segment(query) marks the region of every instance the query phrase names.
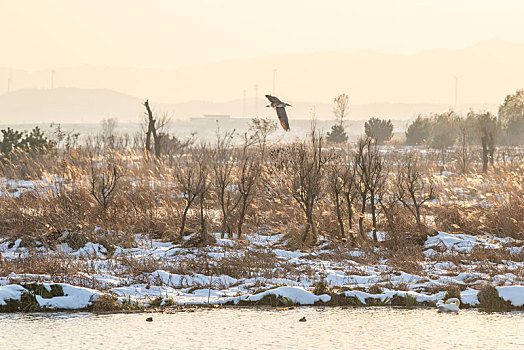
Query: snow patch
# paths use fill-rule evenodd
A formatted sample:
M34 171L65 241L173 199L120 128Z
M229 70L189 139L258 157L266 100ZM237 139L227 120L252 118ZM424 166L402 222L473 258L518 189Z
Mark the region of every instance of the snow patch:
M496 287L497 290L500 297L506 301L510 301L513 306L519 307L524 305L524 286L520 285L513 286L508 286Z
M95 243L87 242L84 247L79 249L75 252L71 254L78 257L89 258L94 258L92 257L101 258L105 258L105 254L107 254L107 249L102 245L98 243Z
M318 296L313 293L306 290L300 287L285 286L269 290L253 295L249 295L242 298L244 300L255 302L260 300L267 295L272 295L284 297L288 299L297 304L304 305L311 305L318 301L327 302L331 300L331 298L329 295L325 294Z

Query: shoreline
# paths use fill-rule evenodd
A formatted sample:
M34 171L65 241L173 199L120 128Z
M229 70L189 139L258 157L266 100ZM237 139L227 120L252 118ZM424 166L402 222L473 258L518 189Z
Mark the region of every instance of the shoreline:
M138 243L135 247L127 248L116 247L110 252L101 244L88 242L75 251L64 242L51 249L21 247L21 240L0 243L0 253L8 269L0 279L0 311L40 311L45 308L52 310L116 311L129 310L144 310L178 305L182 308L232 304L253 307L268 305L277 308L313 305L330 307L347 306L351 307L398 306L433 307L439 299L460 298L462 308L479 308L492 311L524 310L524 278L520 273L524 267L522 241L485 235L477 236L441 232L429 237L421 248L424 259L418 263L405 258L399 263L394 261L395 256L385 259L380 245L367 250L350 247L334 247L328 242L307 250L290 250L280 243L284 235L249 234L244 243L214 234L214 244L198 248L185 245L192 240L192 234L182 243L174 243L150 238L144 235L135 237ZM27 269L28 264L37 264L53 268L49 273L15 273L16 269ZM505 260L497 259L498 263L481 260L482 254L490 251L503 253L512 259Z
M0 311L0 315L13 314L73 314L88 313L94 315L134 314L172 314L184 312L192 312L229 309L236 310L253 310L277 312L284 312L303 308L324 309L357 309L361 308L372 309L391 309L412 310L416 309L433 310L438 311L434 305L422 304L410 306L390 305L363 305L359 306L351 305L335 305L325 304L303 305L298 305L291 307L280 307L268 305L245 305L217 304L206 305L200 304L188 304L175 307L171 306L163 307L146 308L139 310L132 310L126 309L107 311L93 311L91 307L80 309L41 309L33 311ZM524 307L513 307L509 309L499 310L491 310L476 306L462 305L459 312L464 310L487 313L524 313Z
M355 290L347 290L343 292L329 292L325 294L317 295L303 288L286 286L274 287L261 292L207 303L201 302L178 304L169 299L163 298L159 296L148 302L144 300L131 302L129 298L122 297L118 298L111 294L95 290L63 284L33 283L29 284L12 284L0 286L0 313L71 312L89 312L95 314L167 312L193 312L199 309L217 309L224 308L247 309L264 309L278 311L292 310L299 307L346 308L363 308L385 307L413 309L419 308L434 309L437 300L446 299L457 296L461 301L460 309L467 309L485 312L524 312L524 305L514 305L516 302L507 297L507 290L502 287L487 286L479 291L470 289L465 293L454 294L449 292L440 292L433 295L424 295L407 291L390 291L384 294L371 294ZM40 295L43 290L54 290L58 295L49 295L45 298ZM480 293L489 294L488 298L482 296L480 302L471 298L472 291L477 297ZM16 289L20 293L19 298L15 295L8 299L5 293ZM509 286L516 290L516 295L524 294L524 286ZM68 298L77 301L73 304ZM59 299L66 304L60 304ZM63 307L69 303L69 307Z

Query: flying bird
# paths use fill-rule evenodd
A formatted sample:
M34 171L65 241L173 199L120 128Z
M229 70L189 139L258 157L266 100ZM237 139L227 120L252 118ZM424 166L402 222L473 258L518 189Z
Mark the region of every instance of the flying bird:
M271 104L265 107L271 107L275 109L281 125L285 131L289 131L290 127L289 126L288 118L285 109L286 106L291 106L291 105L284 102L280 101L277 97L269 95L265 95L268 100L269 100Z

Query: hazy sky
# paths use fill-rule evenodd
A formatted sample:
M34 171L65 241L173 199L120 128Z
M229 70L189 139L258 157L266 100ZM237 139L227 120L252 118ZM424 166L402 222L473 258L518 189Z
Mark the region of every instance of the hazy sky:
M340 0L311 1L299 0L190 0L0 0L0 40L2 47L0 66L32 70L86 64L162 68L169 68L230 59L254 57L276 54L367 49L384 52L409 53L438 48L461 48L495 37L518 43L524 43L524 2L519 0L383 0L358 1Z

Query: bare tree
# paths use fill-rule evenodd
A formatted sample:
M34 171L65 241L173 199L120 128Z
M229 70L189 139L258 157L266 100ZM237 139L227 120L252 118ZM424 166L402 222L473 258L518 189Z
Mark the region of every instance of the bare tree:
M260 118L252 118L249 124L249 130L252 134L252 138L258 145L261 151L261 156L264 158L269 136L275 132L278 128L277 123L273 120L266 118Z
M395 222L397 211L399 204L398 198L396 190L396 183L392 180L392 176L388 176L382 188L377 197L377 201L380 205L381 211L384 215L386 217L386 221L389 227L390 232L396 232Z
M470 126L467 119L460 119L458 122L458 138L460 147L459 151L460 161L460 165L461 173L466 174L468 171L471 158L471 154L468 139L470 136L470 131L471 133Z
M343 182L341 175L343 172L343 168L340 164L334 163L330 163L327 168L327 186L335 206L335 211L337 216L337 220L339 225L339 238L345 237L344 221L343 208L343 198L342 194Z
M107 212L114 195L118 182L122 175L122 172L120 171L118 166L112 164L105 166L96 166L92 160L91 165L91 193L104 212Z
M216 192L222 215L221 233L223 238L226 233L231 234L232 230L230 222L230 216L233 210L235 209L239 202L237 189L233 185L233 170L235 165L232 158L233 148L232 140L233 138L233 132L226 132L223 136L217 128L216 142L213 152L213 162L212 167L213 177L212 182L215 193Z
M361 198L361 211L359 219L359 229L362 236L365 237L363 230L363 222L366 211L366 203L369 198L371 216L372 214L373 236L374 242L377 242L376 227L377 229L377 209L376 204L377 196L383 188L386 179L386 175L383 158L373 143L372 138L366 138L358 140L357 149L355 156L355 164L359 182L357 189Z
M262 156L265 148L261 148L259 152L255 152L250 149L251 140L244 134L244 142L242 146L238 151L237 160L237 165L238 167L236 177L238 179L239 203L237 219L237 235L240 240L242 233L242 229L247 211L250 203L256 193L258 181L262 172Z
M334 204L339 226L339 234L340 238L346 237L345 226L344 222L347 218L348 227L351 231L353 223L353 205L356 194L356 168L350 163L351 153L348 153L333 159L329 164L327 168L327 185ZM348 232L349 239L353 242L354 240L352 233Z
M343 125L345 117L346 117L349 112L349 95L344 93L339 95L334 99L335 105L333 109L333 112L336 120L338 124Z
M146 108L148 120L148 125L146 133L146 141L145 145L146 151L151 152L151 137L152 135L154 140L157 140L157 137L155 124L156 120L154 119L152 111L149 105L149 101L147 99L144 104ZM159 157L159 155L156 156Z
M192 133L184 139L180 139L174 135L170 135L162 133L160 135L161 144L161 148L162 152L166 155L168 159L168 163L169 167L173 166L176 156L178 155L186 149L194 144L195 140L196 133Z
M262 171L261 157L264 147L259 148L258 152L251 147L253 142L253 137L249 137L245 133L243 145L235 148L232 142L233 132L223 134L217 133L217 140L214 151L213 176L213 184L222 213L222 235L232 233L233 220L236 219L236 230L238 238L241 238L243 225L248 208L255 193L257 183Z
M208 162L201 162L198 158L203 150L192 147L188 149L188 152L180 157L179 162L177 162L174 174L175 179L179 192L184 200L185 204L181 219L179 234L179 239L183 238L188 213L195 200L205 192L208 184Z
M344 120L349 111L349 95L345 94L340 94L334 99L335 105L333 111L336 121L336 123L331 127L331 131L327 133L327 137L326 139L328 143L343 143L347 141L348 137L345 131L344 124Z
M398 166L396 182L396 187L397 199L413 214L420 232L425 233L425 228L421 219L421 207L427 202L435 198L436 190L435 185L431 178L424 175L423 167L418 156L413 153L409 153L405 158L401 160Z
M277 159L272 160L272 165L275 169L274 174L281 174L279 181L287 187L293 198L299 205L306 217L306 223L302 241L306 242L311 232L313 244L316 242L317 234L317 230L314 221L314 207L321 193L323 174L327 160L325 152L323 152L323 137L316 132L313 127L311 134L311 138L299 144L282 149L276 153Z
M146 108L147 116L147 123L146 140L145 145L146 151L151 152L152 149L151 144L151 137L153 137L154 147L155 154L156 158L161 158L162 145L161 141L167 134L161 131L170 123L170 118L166 113L159 118L155 119L152 111L149 104L147 99L144 104Z
M115 133L116 127L118 122L116 118L110 117L109 117L102 120L101 125L102 130L101 135L104 145L105 148L114 149L115 147L116 136Z
M502 131L500 121L492 114L488 112L476 113L472 111L468 112L467 120L473 130L476 137L481 140L482 150L483 172L487 171L489 165L494 166L494 156L496 139L498 138Z
M204 143L199 148L198 156L200 165L200 172L201 184L198 197L199 198L200 218L200 244L204 245L208 243L210 238L208 234L207 223L207 212L205 202L208 198L211 185L210 174L210 168L211 156L210 152L208 148Z

